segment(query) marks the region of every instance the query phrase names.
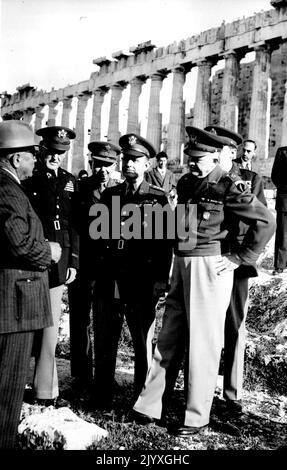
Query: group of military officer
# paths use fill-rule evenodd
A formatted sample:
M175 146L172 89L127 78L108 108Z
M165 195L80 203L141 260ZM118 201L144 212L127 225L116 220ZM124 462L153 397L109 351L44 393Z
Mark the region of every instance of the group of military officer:
M64 285L68 285L70 320L71 372L79 387L89 387L95 407L107 406L112 402L117 349L124 315L132 337L135 358L134 395L138 399L135 406L135 420L144 423L159 419L164 412L165 400L174 383L181 359L186 348L188 365L186 378L187 396L185 422L175 432L183 437L198 431L207 426L214 391L221 349L224 344L226 365L224 395L231 409L241 409L244 339L244 324L247 311L248 277L256 274L255 262L274 231L274 222L265 204L261 181L256 184L257 175L249 170L239 169L232 163L238 144L242 143L242 136L218 126L210 126L204 130L193 127L186 128L189 138L184 151L187 156L189 172L182 176L177 185L178 203L186 205L196 204L196 243L191 250L189 242L177 244L169 239L167 228L161 239L127 238L124 229L127 220L126 205L131 204L139 209L142 216L139 229L142 234L146 206L175 207L167 190L161 188L167 172L158 170L159 185L150 185L147 176L151 159L157 155L153 145L141 136L131 133L121 137L118 145L108 142L90 142L88 147L91 153L91 176L76 181L75 177L60 167L65 154L76 135L72 130L61 126L42 128L35 133L41 137L36 167L32 176L23 182L24 189L42 223L45 239L60 244L62 251L60 260L52 263L49 272L50 301L54 325L40 330L34 349L36 361L33 387L36 400L43 405L54 404L59 393L55 357L59 319ZM94 215L93 206L100 202L107 207L110 221L118 214L113 213L115 198L119 204L121 232L114 238L111 232L106 239L92 239L90 228ZM168 292L162 330L153 357L152 346L155 324L155 308L159 297ZM123 181L114 180L111 176L116 167L121 152ZM94 342L94 365L92 359L90 315L91 307L93 314ZM157 160L167 159L164 153ZM169 174L174 193L174 181ZM168 280L172 263L172 277Z

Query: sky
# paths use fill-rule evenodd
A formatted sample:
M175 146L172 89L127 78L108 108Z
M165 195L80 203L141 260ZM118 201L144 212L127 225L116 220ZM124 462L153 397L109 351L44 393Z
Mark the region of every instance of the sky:
M91 73L99 69L93 63L93 59L104 56L111 58L112 53L121 50L128 54L130 47L149 40L158 48L191 36L213 27L219 26L223 20L227 23L243 17L251 16L256 12L271 9L270 0L0 0L0 13L1 17L0 32L0 65L1 69L0 80L0 92L14 93L17 87L28 83L36 88L48 91L89 79Z

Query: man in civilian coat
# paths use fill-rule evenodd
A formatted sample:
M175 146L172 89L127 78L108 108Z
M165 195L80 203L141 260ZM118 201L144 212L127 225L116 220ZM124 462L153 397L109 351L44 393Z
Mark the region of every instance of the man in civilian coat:
M151 184L162 188L166 193L170 193L173 189L175 192L176 184L175 177L172 171L167 168L168 156L163 150L156 155L157 165L156 167L150 170L145 173L145 179Z
M97 347L101 345L107 333L110 346L109 353L111 360L111 364L108 368L115 369L117 346L122 324L122 319L118 309L118 301L110 302L114 314L106 315L100 322L96 314L95 304L94 300L98 294L98 283L101 276L103 261L102 240L93 240L89 234L89 225L90 221L89 212L92 205L101 201L102 194L105 189L116 185L120 182L110 177L115 170L121 149L113 143L101 141L92 141L88 145L91 155L90 163L92 171L92 175L78 182L77 207L77 220L80 239L79 268L76 280L68 286L70 317L70 350L71 374L75 379L75 385L81 389L87 389L92 383L93 374L92 365L92 349L90 337L90 311L93 306L94 319L93 323L94 331L95 365L97 369L98 358Z
M53 317L53 327L44 329L40 347L36 349L36 363L34 381L34 389L36 398L39 403L47 406L54 404L59 393L55 354L64 285L70 283L75 279L78 266L78 252L79 238L76 228L75 194L76 188L76 180L74 176L60 167L66 153L70 147L70 139L74 139L76 135L71 129L60 126L52 126L37 130L36 134L42 137L37 164L32 177L26 181L25 188L32 204L42 223L45 236L48 240L58 242L62 248L62 254L60 262L52 266L49 275L50 298Z
M61 255L61 249L58 243L48 242L44 237L42 225L21 185L21 181L32 175L34 165L35 143L34 134L26 124L20 121L9 120L0 123L0 449L15 447L17 431L31 354L32 344L35 331L52 325L47 270L50 266L52 261L57 262Z
M281 274L287 265L287 179L286 175L287 169L287 146L277 149L272 169L271 176L272 181L277 188L276 203L275 209L277 214L276 219L277 224L275 238L274 268L273 274Z

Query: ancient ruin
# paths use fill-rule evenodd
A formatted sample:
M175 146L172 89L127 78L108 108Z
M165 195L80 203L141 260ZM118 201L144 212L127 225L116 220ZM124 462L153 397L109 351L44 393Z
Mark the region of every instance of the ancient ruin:
M107 140L118 142L119 136L120 106L123 90L129 86L129 99L126 131L138 133L140 128L139 115L139 101L143 84L150 80L150 93L148 102L146 138L159 150L163 144L171 160L179 167L182 162L182 145L185 139L184 127L186 123L201 127L211 123L223 125L255 140L258 144L256 168L262 175L269 176L276 148L287 143L287 0L272 0L272 9L216 27L168 46L158 48L149 41L129 49L129 54L119 51L112 54L112 61L104 56L93 61L98 68L86 81L48 92L38 90L29 84L19 86L14 94L2 93L1 115L4 120L19 115L36 130L42 126L60 124L69 127L73 99L77 101L75 129L77 135L66 165L76 175L80 169L87 167L87 139L101 140L102 107L106 94L110 93L110 107ZM186 114L183 96L183 89L187 76L195 66L198 70L194 108ZM164 123L160 111L160 97L163 81L168 75L172 74L172 86L169 123ZM86 132L85 111L89 100L93 101L91 121L88 125L90 132ZM249 52L254 52L255 61L247 63L240 63ZM224 60L224 68L213 75L212 69L220 60ZM49 110L47 118L43 110L46 105ZM166 138L163 132L163 124L166 129Z

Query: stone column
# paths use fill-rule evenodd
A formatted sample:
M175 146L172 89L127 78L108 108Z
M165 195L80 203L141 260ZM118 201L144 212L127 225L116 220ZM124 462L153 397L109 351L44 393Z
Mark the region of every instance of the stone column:
M168 130L167 153L170 159L176 161L174 162L179 165L182 140L182 127L184 124L182 121L182 114L183 92L183 86L185 82L185 71L183 67L180 66L173 69L173 83L171 105L170 112L170 116Z
M45 115L43 112L44 104L42 105L36 106L35 111L36 116L35 117L35 122L34 131L38 131L36 130L43 128L41 127L45 127L45 123L43 121L45 117Z
M151 76L151 83L149 103L148 117L147 130L147 140L151 142L154 146L157 152L160 151L161 142L162 136L162 117L160 111L160 94L162 86L163 81L166 77L166 74L158 72Z
M61 124L63 127L67 127L70 128L70 115L72 108L72 101L73 97L68 97L63 99L63 106L62 113Z
M59 110L55 109L58 103L58 101L51 101L53 102L49 103L49 110L48 115L47 126L55 126L56 121L56 117L58 113L58 111Z
M92 115L91 128L90 141L101 140L101 116L102 106L104 101L104 97L108 90L108 88L104 88L100 89L97 89L93 91L93 104Z
M259 168L260 164L259 160L267 158L268 128L267 112L268 108L268 83L270 68L270 50L268 46L264 45L259 45L254 48L256 55L255 63L253 71L253 79L250 114L249 129L248 137L256 141L257 145L257 161L254 161L254 168L256 172Z
M197 81L196 88L196 94L194 108L193 126L203 128L210 124L211 116L211 80L210 82L211 75L212 61L203 60L198 62L197 61L198 71Z
M225 64L222 87L222 93L220 113L220 125L236 132L238 128L238 110L239 100L238 89L239 67L238 57L234 51L230 51L222 56L225 58Z
M32 120L33 118L34 110L33 108L29 108L25 110L24 109L23 121L29 125L31 125Z
M72 157L72 172L76 177L79 171L85 168L85 159L84 155L85 149L84 150L85 140L85 112L88 100L90 96L90 93L86 93L78 95L77 111L76 118L76 129L75 127L76 137L73 142Z
M111 99L109 119L108 132L108 140L118 145L119 140L120 136L119 125L119 103L122 96L122 92L125 86L119 83L118 83L111 86Z
M139 111L139 98L142 90L142 86L145 82L145 77L137 77L132 79L130 83L130 92L128 112L127 133L133 133L140 134Z
M281 146L287 146L287 80L285 83L285 94L284 103L283 114L282 127L281 142Z

